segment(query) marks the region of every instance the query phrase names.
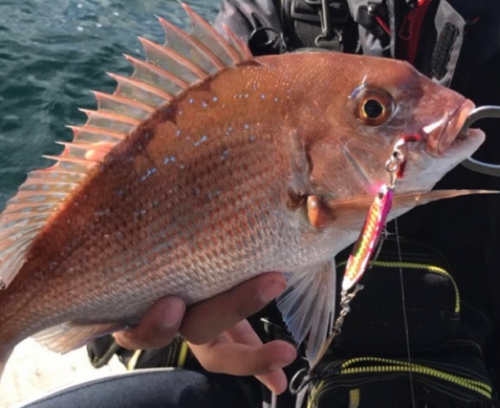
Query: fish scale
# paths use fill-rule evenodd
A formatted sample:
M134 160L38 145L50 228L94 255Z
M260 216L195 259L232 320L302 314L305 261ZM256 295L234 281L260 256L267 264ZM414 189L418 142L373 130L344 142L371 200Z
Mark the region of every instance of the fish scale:
M110 293L115 293L115 289L127 287L132 280L136 286L146 286L148 291L155 288L151 288L143 282L149 280L149 274L154 273L160 277L168 277L170 281L180 281L178 286L182 287L184 282L188 282L193 279L193 271L189 272L189 265L197 264L197 269L194 273L199 281L199 285L194 285L188 293L183 293L168 281L164 285L160 285L156 281L154 285L161 292L165 292L161 287L172 287L173 293L182 293L189 301L190 297L194 300L202 294L206 287L218 287L218 281L217 276L209 273L214 268L210 265L204 268L204 264L196 259L189 259L186 255L193 253L198 253L208 259L214 259L216 254L212 253L204 254L200 249L205 248L209 248L210 234L200 234L196 233L186 237L184 241L191 242L187 249L180 254L181 258L186 259L185 266L177 259L170 259L170 254L175 254L175 250L171 252L159 262L154 261L155 257L151 253L158 245L170 241L169 234L174 237L179 235L179 229L183 227L189 231L189 224L196 224L198 228L210 230L217 230L228 235L235 225L243 225L244 231L246 220L237 219L231 223L227 223L235 215L220 210L219 203L212 205L209 201L204 209L198 212L198 216L202 218L208 224L204 227L200 226L200 222L193 221L184 223L180 215L176 210L182 211L190 215L189 206L172 205L168 197L160 197L162 204L158 207L158 211L163 210L164 213L168 213L170 217L178 219L178 223L174 224L170 224L174 230L171 233L163 227L155 225L145 225L141 222L138 226L133 224L127 228L131 231L125 231L125 236L134 236L135 238L132 243L136 248L136 252L143 253L147 266L145 271L134 267L134 270L127 270L119 267L122 262L119 258L116 264L109 263L107 259L114 259L112 255L91 244L90 248L93 252L87 255L88 247L84 244L80 244L77 250L73 252L72 262L67 264L65 262L61 264L59 269L65 278L71 278L71 287L76 288L89 285L87 280L91 280L89 273L83 273L84 271L78 269L75 265L85 265L86 269L90 270L98 276L101 272L107 280L109 287L101 293L95 293L100 300L98 304L93 305L96 309L89 311L89 319L98 310L107 309L112 310L117 308L108 307L106 303L108 297L106 293L109 289ZM119 224L134 217L130 214L144 207L147 202L142 201L139 197L156 197L155 193L149 193L145 191L141 191L140 187L145 188L137 178L124 181L130 190L137 190L138 201L131 196L124 200L121 206L114 211L118 215L118 219L113 222L113 214L105 215L106 220L100 220L106 227L104 231L97 229L92 230L92 236L93 240L101 241L103 236L107 233L120 228ZM197 179L200 186L207 185L214 186L210 181L197 177L197 173L208 175L204 178L215 179L219 175L217 171L207 172L205 163L211 163L205 160L200 160L199 163L202 164L198 172L193 171L194 178ZM160 193L165 190L164 182L166 187L171 186L170 181L176 177L168 178L160 184L155 182L155 177L161 177L160 173L152 176L147 182L151 189ZM220 181L221 187L227 185L225 181L239 182L239 180L224 180L230 178L227 172L223 170L220 174L221 179ZM113 281L113 277L105 273L106 270L114 270L127 277ZM258 170L259 172L263 171L266 176L266 167L255 166L250 162L246 167ZM235 265L228 263L226 269L232 269L236 270L245 265ZM174 265L177 271L169 270L164 270L161 265ZM43 305L47 299L54 297L54 294L49 292L45 297L40 300ZM247 172L241 174L247 182L252 179L252 175ZM153 224L157 224L163 219L151 215ZM249 182L247 190L252 190L257 187L262 186L261 182L255 187ZM78 298L73 298L74 307L79 308L80 306ZM112 318L107 316L105 312L100 312L99 319ZM66 291L65 287L54 286L64 295ZM83 294L81 302L84 303L88 294ZM240 242L240 248L247 248L244 242ZM240 192L243 196L247 197L246 189ZM162 236L155 240L157 230ZM137 305L132 303L131 309L137 310ZM190 185L185 183L185 189L191 189ZM106 174L111 174L111 178L115 173L111 170ZM227 225L226 229L220 227L221 223ZM39 288L33 287L31 291L36 292ZM72 276L68 276L68 270L72 270ZM87 238L83 237L82 241L90 240L90 237ZM133 172L124 171L128 176ZM105 181L101 183L108 186L108 182ZM208 283L202 280L206 276ZM123 309L119 307L120 312L123 313ZM260 177L260 181L263 181L264 177ZM143 217L147 218L150 214L147 214ZM251 201L245 204L252 205ZM127 205L132 204L132 209ZM207 167L215 167L211 164ZM244 211L240 215L245 216ZM55 270L52 274L57 275ZM72 314L71 310L66 313ZM258 163L263 163L260 159ZM93 280L100 279L94 277ZM268 174L267 179L271 178ZM157 162L151 165L157 165ZM116 166L122 166L120 163ZM271 244L270 241L265 244ZM243 261L246 258L241 257ZM145 243L137 247L141 243ZM55 316L51 313L51 317ZM86 320L84 316L82 320Z
M253 58L243 41L227 30L225 39L183 4L195 27L189 35L160 18L168 40L163 46L141 38L147 61L127 57L135 70L130 78L110 74L118 84L112 96L95 92L99 109L85 112L88 118L84 126L73 127L74 139L59 156L49 156L57 163L47 169L31 172L0 218L0 338L0 373L15 344L30 335L54 351L66 352L100 336L136 324L149 307L165 295L177 295L190 305L213 296L266 271L286 271L289 285L277 304L297 344L307 339L307 358L315 362L330 329L336 302L335 255L356 239L378 187L387 181L385 164L401 134L422 134L421 142L408 151L406 177L399 187L389 219L425 202L477 192L468 190L425 193L452 167L471 155L485 139L481 132L470 130L466 139L453 142L473 104L461 96L426 79L407 64L393 60L319 52L311 52ZM381 123L366 116L363 106L368 99L383 104ZM448 142L446 153L434 150L443 137Z

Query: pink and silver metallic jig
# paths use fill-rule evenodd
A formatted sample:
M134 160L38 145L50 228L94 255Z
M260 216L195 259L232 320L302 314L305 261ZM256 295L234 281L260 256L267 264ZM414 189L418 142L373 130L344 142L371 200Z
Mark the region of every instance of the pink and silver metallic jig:
M404 172L406 164L407 143L419 141L420 137L415 135L401 137L396 143L390 158L386 164L386 169L390 176L389 184L383 184L379 190L372 205L370 207L367 218L362 229L359 237L348 260L342 284L342 291L348 292L360 280L367 268L368 264L375 254L384 229L387 217L391 209L394 195L394 191L397 181L404 177Z

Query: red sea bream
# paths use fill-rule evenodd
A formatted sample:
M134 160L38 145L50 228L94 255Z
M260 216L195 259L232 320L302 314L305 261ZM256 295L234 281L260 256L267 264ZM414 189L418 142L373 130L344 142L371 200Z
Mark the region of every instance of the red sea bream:
M135 70L131 77L113 76L119 84L113 96L97 92L98 110L87 112L87 124L74 127L74 141L66 146L52 167L31 172L0 217L0 367L5 363L16 344L32 335L53 350L64 352L87 343L90 339L135 324L152 304L165 295L178 295L190 304L209 298L266 271L288 272L290 286L278 303L285 321L298 343L308 336L308 359L315 359L326 336L335 306L335 255L355 240L379 186L388 180L385 166L395 143L402 135L419 134L422 140L409 146L405 178L398 184L391 218L415 206L444 174L473 153L485 139L481 131L459 132L474 104L463 97L428 80L405 62L326 52L304 52L254 58L244 43L228 31L222 37L185 5L194 27L189 35L160 18L168 39L163 46L141 38L147 57L145 62L127 56ZM307 204L315 201L314 212Z

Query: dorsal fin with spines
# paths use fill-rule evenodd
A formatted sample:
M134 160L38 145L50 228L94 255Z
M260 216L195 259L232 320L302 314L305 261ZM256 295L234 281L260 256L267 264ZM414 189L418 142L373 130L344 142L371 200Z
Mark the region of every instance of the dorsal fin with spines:
M15 196L8 201L6 209L0 216L0 289L8 286L24 264L32 242L65 201L81 184L91 169L102 160L115 146L123 141L138 126L158 109L172 101L177 95L222 70L248 61L253 58L246 44L225 28L227 41L188 6L181 3L192 21L192 32L188 34L159 17L166 34L166 41L163 46L139 37L146 54L146 60L142 61L132 57L125 56L135 69L130 78L109 73L118 83L114 94L94 92L99 107L94 111L82 110L88 118L84 126L70 126L74 134L73 142L61 142L65 148L59 156L43 156L57 162L52 167L30 172L27 179Z

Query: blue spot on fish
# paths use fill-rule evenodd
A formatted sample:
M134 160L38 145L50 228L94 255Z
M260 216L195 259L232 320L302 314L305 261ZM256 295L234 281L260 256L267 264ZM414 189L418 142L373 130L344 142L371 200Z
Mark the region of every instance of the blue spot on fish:
M151 168L141 177L140 181L143 182L156 172L157 169L155 168Z
M190 98L188 102L190 103L188 104L193 104L194 100L193 98Z
M250 124L246 123L243 125L244 129L248 130L250 126L248 125Z
M252 142L254 142L256 139L255 135L250 135L249 137L249 141Z
M163 162L165 165L171 162L172 162L172 163L176 161L176 157L174 156L169 156L165 157L165 158Z
M224 149L222 152L221 156L223 160L227 159L229 156L229 149Z
M208 103L204 101L202 103L202 107L205 108L208 106Z
M218 100L218 99L215 95L212 99L212 101L217 102Z
M137 217L135 218L142 216L146 214L147 210L143 210L145 209L134 212L134 217Z
M181 131L179 130L176 131L176 136L179 137L181 133Z
M206 142L208 138L207 135L203 135L200 139L201 140L196 141L194 144L194 146L198 146L202 143Z
M109 208L101 210L99 210L95 212L95 216L98 217L99 217L110 214L110 212L111 212Z
M261 94L260 97L261 99L265 99L265 94Z

